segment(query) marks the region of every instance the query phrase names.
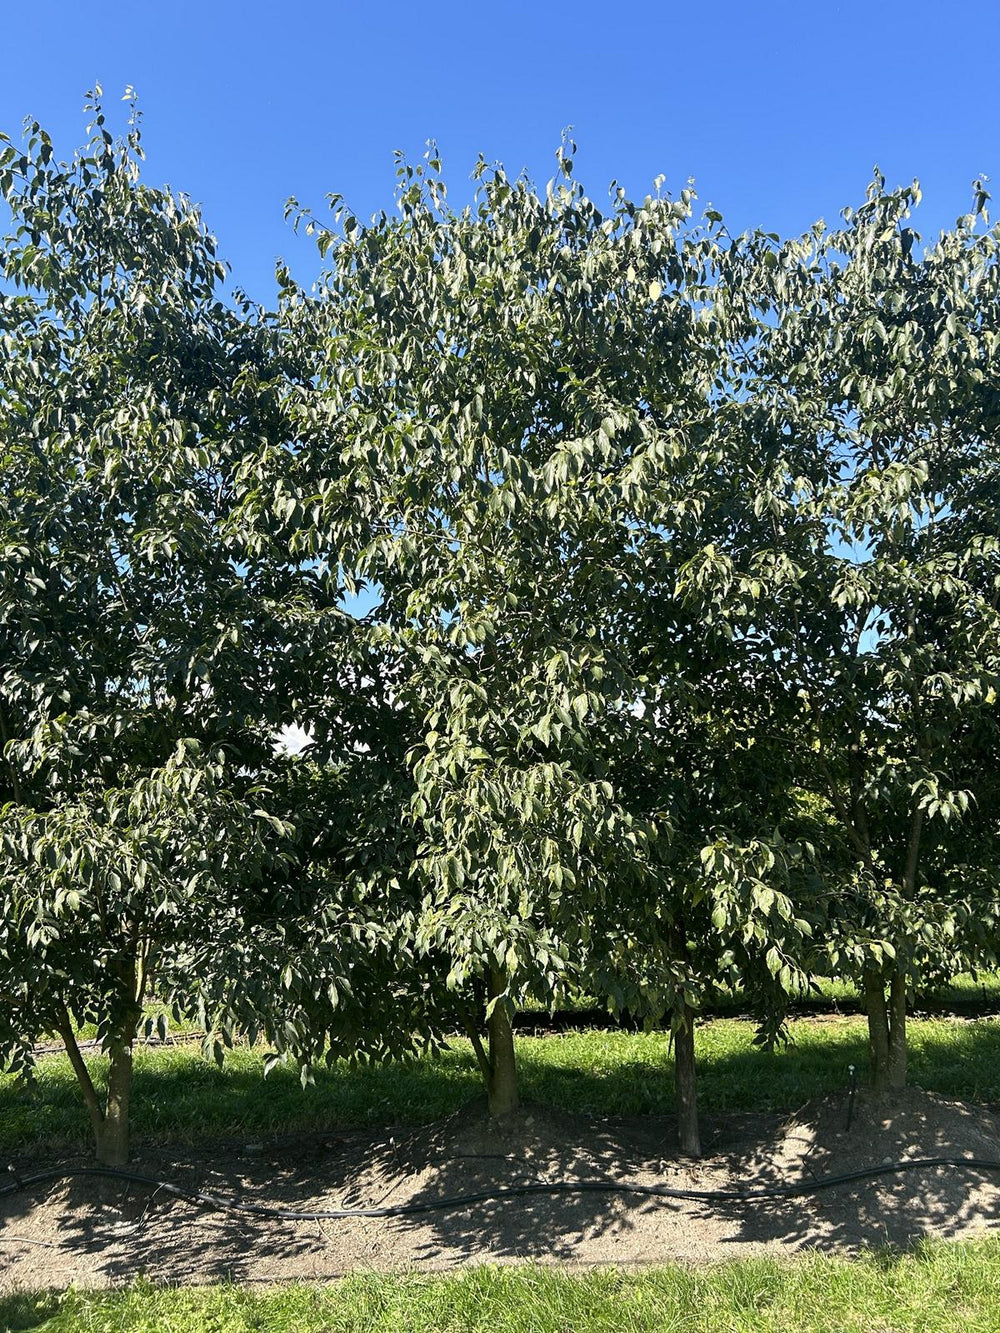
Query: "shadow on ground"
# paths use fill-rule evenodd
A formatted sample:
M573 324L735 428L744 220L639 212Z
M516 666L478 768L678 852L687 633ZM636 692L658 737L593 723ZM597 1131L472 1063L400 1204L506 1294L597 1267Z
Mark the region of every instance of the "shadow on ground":
M567 1265L699 1262L748 1254L918 1244L924 1237L966 1237L996 1224L1000 1176L943 1168L849 1184L796 1200L703 1204L646 1199L609 1192L536 1194L395 1218L293 1223L209 1212L147 1187L85 1178L0 1198L0 1290L119 1283L141 1275L176 1282L324 1279L352 1269L447 1268L470 1262L537 1260ZM652 1101L651 1085L668 1083L666 1068L635 1060L619 1064L609 1073L583 1068L533 1066L527 1058L524 1083L528 1096L541 1085L548 1096L505 1122L492 1121L469 1093L476 1085L453 1060L442 1069L432 1062L378 1073L378 1081L394 1075L393 1105L410 1094L418 1106L437 1107L464 1092L467 1098L428 1125L389 1130L331 1128L318 1132L137 1145L135 1169L178 1184L256 1203L308 1209L433 1203L445 1196L551 1181L659 1183L709 1190L813 1179L901 1158L948 1156L1000 1159L1000 1121L987 1106L962 1104L915 1088L882 1105L861 1094L848 1132L846 1086L821 1088L797 1114L717 1112L704 1115L705 1159L693 1164L675 1155L675 1121L667 1114L609 1115L603 1107ZM841 1067L845 1034L832 1034L828 1045L814 1035L810 1042L772 1056L740 1053L712 1062L701 1082L725 1091L752 1076L774 1097L776 1069L786 1089L813 1090L819 1071ZM925 1038L914 1048L914 1079L947 1069L952 1090L965 1060L973 1081L1000 1055L997 1024L964 1024L950 1040ZM269 1093L248 1071L223 1071L231 1106ZM371 1072L341 1069L327 1077L351 1084L335 1104L364 1105ZM142 1095L147 1101L179 1095L176 1071L158 1081L147 1071ZM19 1174L87 1157L35 1154L10 1159ZM36 1307L28 1299L20 1328Z

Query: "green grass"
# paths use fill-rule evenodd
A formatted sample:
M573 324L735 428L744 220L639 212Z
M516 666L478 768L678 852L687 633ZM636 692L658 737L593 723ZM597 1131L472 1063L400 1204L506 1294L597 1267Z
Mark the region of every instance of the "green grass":
M919 1009L921 1001L932 1001L939 1004L954 1002L966 1004L997 1004L1000 1000L1000 972L983 972L974 977L968 973L958 975L945 985L933 988L919 987L916 994L916 1004ZM853 983L823 978L818 978L819 997L835 1001L859 1001L858 988Z
M302 1089L295 1070L281 1067L263 1080L261 1049L235 1048L222 1069L202 1058L197 1045L144 1049L137 1052L131 1117L136 1139L182 1140L211 1135L262 1135L274 1132L426 1123L448 1114L482 1092L469 1043L456 1039L440 1057L384 1067L338 1067L317 1071L315 1086ZM846 1086L848 1064L855 1063L863 1080L867 1061L864 1019L854 1017L792 1022L793 1045L768 1054L752 1046L753 1026L739 1019L714 1019L698 1029L699 1092L702 1110L793 1110L810 1098ZM667 1113L674 1108L667 1035L592 1030L518 1039L522 1096L528 1100L597 1115ZM910 1081L949 1096L974 1101L1000 1101L1000 1020L965 1022L934 1017L910 1022ZM0 1076L0 1150L86 1144L90 1133L74 1077L65 1056L49 1056L41 1060L36 1087L29 1087L9 1076ZM99 1079L104 1074L104 1061L95 1056L90 1063Z
M969 973L956 975L945 985L938 987L918 987L915 999L918 1009L924 1001L942 1005L953 1003L961 1005L995 1005L1000 1003L1000 972L980 972L975 978ZM828 1001L833 1006L839 1003L859 1004L861 998L858 989L852 982L820 977L815 979L816 991L806 999L806 1003ZM743 992L737 989L722 992L708 1010L721 1015L746 1008L746 1001ZM566 1011L601 1009L605 1006L599 998L580 992L569 997L562 1007ZM528 1002L524 1007L524 1013L543 1011L541 1003Z
M992 1239L973 1243L929 1244L905 1255L877 1253L856 1260L813 1256L791 1263L754 1260L695 1270L674 1266L628 1273L601 1270L575 1275L538 1268L477 1268L442 1277L358 1275L321 1289L299 1286L253 1291L227 1286L199 1289L157 1288L143 1282L112 1292L13 1297L0 1300L0 1329L69 1333L301 1333L731 1333L995 1333L1000 1326L1000 1242Z
M916 996L917 1008L924 1000L943 1005L954 1002L959 1005L1000 1005L1000 972L981 973L975 980L970 974L960 974L943 987L932 990L919 990ZM816 982L817 990L811 998L822 1007L824 1001L829 1002L831 1010L835 1011L838 1004L858 1005L860 997L857 988L849 982L818 978ZM719 995L714 1004L707 1008L706 1015L724 1016L745 1011L746 1001L742 991L732 990ZM605 1005L599 998L583 992L574 992L559 1007L566 1013L605 1009ZM196 1022L186 1020L179 1022L169 1019L169 1036L180 1039L200 1037L201 1029ZM527 1001L522 1008L522 1016L530 1021L532 1015L547 1012L540 1002ZM154 1018L161 1014L169 1014L169 1007L155 1000L146 1004L146 1015ZM77 1038L88 1040L96 1036L96 1025L89 1023L76 1027ZM58 1033L50 1033L48 1041L58 1041Z

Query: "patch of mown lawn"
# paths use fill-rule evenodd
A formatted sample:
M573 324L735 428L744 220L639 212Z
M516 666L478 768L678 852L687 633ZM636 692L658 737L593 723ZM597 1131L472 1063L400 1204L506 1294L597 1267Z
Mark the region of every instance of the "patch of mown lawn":
M933 987L918 985L916 989L915 1006L919 1009L923 1003L928 1002L944 1005L952 1002L965 1005L995 1005L1000 1002L1000 971L983 971L974 976L969 973L958 974L945 984ZM816 982L819 997L835 1001L859 1001L861 997L857 987L853 983L820 977Z
M1000 1004L1000 971L983 971L974 976L969 973L958 974L945 984L933 987L917 985L913 1004L918 1010L925 1005L946 1007L952 1003L964 1010L980 1006L988 1007ZM862 998L857 986L851 982L822 977L814 978L814 989L801 997L802 1004L822 1007L827 1003L833 1011L841 1002L853 1008L860 1006ZM746 996L740 988L720 990L706 1012L719 1016L745 1011L747 1006ZM560 1007L565 1012L603 1008L601 999L583 991L569 997ZM527 1002L523 1011L525 1015L543 1011L542 1004Z
M427 1123L451 1113L482 1092L470 1044L458 1038L438 1057L380 1067L340 1065L316 1071L316 1084L302 1089L296 1070L282 1066L263 1079L263 1049L234 1048L221 1069L201 1056L198 1044L138 1050L131 1112L135 1137L169 1140ZM794 1020L791 1045L768 1053L753 1046L753 1025L737 1019L717 1019L698 1027L697 1046L700 1102L704 1111L790 1111L816 1096L847 1086L849 1064L856 1064L862 1082L866 1076L867 1052L864 1019ZM593 1115L663 1114L675 1106L667 1034L591 1030L518 1038L522 1096L527 1100ZM965 1022L934 1017L910 1022L910 1078L914 1084L961 1100L1000 1101L1000 1020ZM43 1057L32 1087L0 1075L0 1150L86 1144L90 1130L73 1073L65 1056ZM99 1081L104 1076L105 1062L96 1055L90 1062Z
M874 1253L858 1258L809 1256L790 1261L752 1260L699 1269L668 1267L631 1272L603 1270L574 1274L536 1267L471 1269L449 1276L357 1275L325 1288L294 1286L251 1291L237 1287L161 1288L142 1282L114 1291L0 1298L0 1327L8 1333L78 1333L325 1333L870 1333L874 1330L914 1333L995 1333L1000 1317L1000 1240L926 1245L906 1254Z

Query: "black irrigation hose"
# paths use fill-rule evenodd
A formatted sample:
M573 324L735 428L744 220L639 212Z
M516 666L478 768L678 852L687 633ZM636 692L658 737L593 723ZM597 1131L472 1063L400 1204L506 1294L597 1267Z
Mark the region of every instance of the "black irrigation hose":
M772 1199L798 1197L845 1184L910 1170L945 1166L1000 1173L1000 1161L970 1157L935 1157L892 1162L803 1182L767 1186L745 1190L703 1190L626 1183L618 1181L544 1182L508 1186L407 1204L313 1210L293 1210L231 1200L211 1193L187 1189L140 1173L100 1166L49 1170L35 1173L0 1187L0 1198L38 1185L80 1176L97 1176L150 1186L186 1201L217 1210L288 1221L316 1221L361 1218L393 1218L460 1208L483 1202L499 1202L534 1194L620 1194L708 1203L752 1203Z

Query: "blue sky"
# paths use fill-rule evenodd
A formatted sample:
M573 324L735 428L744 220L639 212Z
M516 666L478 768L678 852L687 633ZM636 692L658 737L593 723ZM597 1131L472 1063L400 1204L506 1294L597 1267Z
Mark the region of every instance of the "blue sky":
M970 181L981 172L1000 178L1000 6L989 0L804 4L759 0L694 3L552 3L371 0L361 5L219 0L87 4L5 5L0 30L5 55L0 90L0 129L16 133L27 113L41 120L66 155L83 138L83 92L99 79L114 110L125 85L135 85L144 110L149 182L167 182L199 199L239 282L260 300L271 298L275 257L284 255L303 279L317 268L306 242L293 240L281 214L288 194L321 209L327 192L339 191L361 217L392 203L394 149L418 156L429 136L439 141L453 198L465 198L476 153L544 180L551 176L561 130L572 123L579 147L578 173L597 197L615 177L641 197L661 171L674 193L693 175L701 200L720 206L733 230L758 224L795 232L859 199L876 161L893 185L920 176L926 198L917 225L926 237L970 206Z

